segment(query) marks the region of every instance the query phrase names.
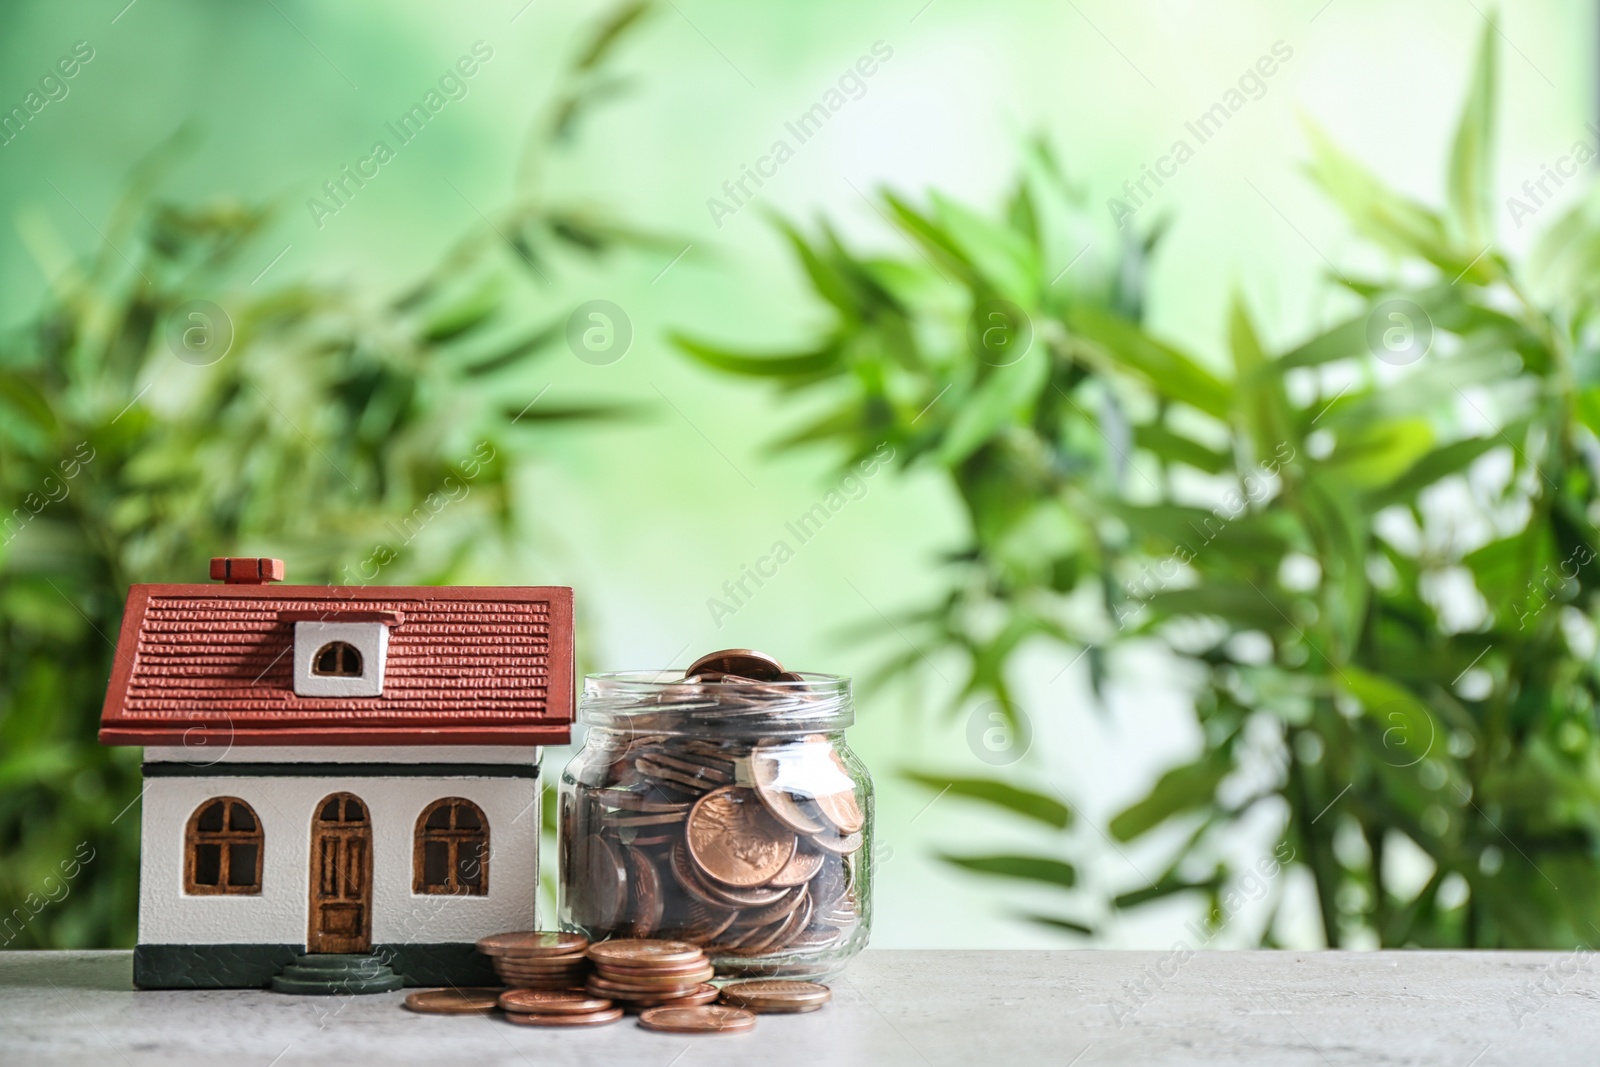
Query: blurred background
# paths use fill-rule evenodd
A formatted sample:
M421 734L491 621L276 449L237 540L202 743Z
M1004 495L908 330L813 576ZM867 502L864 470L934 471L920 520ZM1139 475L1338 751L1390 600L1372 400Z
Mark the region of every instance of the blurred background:
M211 555L282 556L291 582L561 583L577 588L584 669L666 668L730 645L860 680L855 745L878 782L875 947L1541 945L1588 943L1599 846L1588 560L1592 457L1588 260L1586 206L1597 133L1594 5L1354 1L806 4L254 3L8 4L0 47L0 505L0 921L4 948L131 945L137 864L137 752L99 750L93 736L127 582L203 581ZM1215 515L1233 533L1151 586L1138 580ZM1160 602L1153 593L1245 588L1274 611ZM424 503L487 442L492 458L441 508ZM1405 389L1402 377L1480 355L1494 367ZM829 519L803 544L785 526L821 502ZM759 584L746 576L780 540L794 551ZM884 443L896 458L863 478L846 471ZM1537 237L1554 229L1577 245L1540 258ZM60 873L83 841L96 856L68 881ZM1471 556L1516 535L1525 552Z

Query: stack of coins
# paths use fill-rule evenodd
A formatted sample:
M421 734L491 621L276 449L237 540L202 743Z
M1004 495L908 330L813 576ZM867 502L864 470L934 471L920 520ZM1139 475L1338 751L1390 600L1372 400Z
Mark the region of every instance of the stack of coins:
M594 974L588 979L587 990L591 995L613 999L632 1011L666 1005L681 1007L707 1004L718 998L719 990L708 982L713 977L713 967L702 950L687 942L628 938L597 943L589 947L589 957L594 966Z
M585 953L589 943L583 935L550 931L524 931L491 935L478 940L477 947L480 952L491 957L496 971L506 985L514 989L557 991L581 990L589 973L589 964Z
M551 1027L577 1027L599 1025L617 1021L624 1014L610 999L591 996L581 991L567 991L524 989L512 989L499 995L499 1005L506 1013L507 1021L523 1025Z
M866 874L863 847L866 817L850 771L830 738L820 734L752 741L745 729L813 697L780 683L804 680L769 657L747 650L731 650L706 656L691 666L681 687L697 721L730 727L727 739L652 731L649 715L636 716L637 733L617 751L602 781L586 782L562 813L564 862L572 921L596 938L666 938L691 942L720 957L757 957L789 953L824 953L859 932Z
M777 979L779 980L753 980L730 983L721 989L721 1003L758 1013L804 1013L818 1010L831 1000L831 991L827 986L810 982Z

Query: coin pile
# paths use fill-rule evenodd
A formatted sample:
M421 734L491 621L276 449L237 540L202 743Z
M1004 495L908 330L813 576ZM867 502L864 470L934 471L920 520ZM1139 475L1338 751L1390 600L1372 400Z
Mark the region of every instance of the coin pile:
M759 1013L772 1014L785 1013L804 1013L818 1010L831 1000L831 991L827 986L810 982L777 979L773 980L753 980L730 983L721 989L721 1003Z
M583 992L534 989L512 989L499 995L499 1005L506 1013L507 1021L523 1025L551 1027L579 1027L605 1024L617 1021L624 1014L609 998L591 996Z
M478 951L491 957L496 971L504 983L513 989L555 991L581 990L590 971L586 951L589 945L588 939L579 934L550 931L524 931L490 935L477 941Z
M695 945L679 941L642 939L620 939L595 943L587 951L595 969L585 987L591 995L618 1001L626 1008L639 1010L662 1006L684 1007L707 1004L717 999L720 991L709 982L715 972L705 953Z
M744 1009L722 1005L708 1005L697 1007L683 1007L671 1006L648 1009L640 1014L640 1027L651 1030L678 1033L740 1033L754 1028L756 1020L754 1014Z
M562 838L571 920L595 938L667 938L694 943L721 958L821 953L842 944L861 928L866 872L862 849L866 816L851 772L834 743L825 734L758 738L763 719L786 715L817 696L789 683L805 680L762 653L730 649L697 660L668 697L685 704L662 703L655 723L650 712L629 716L637 732L611 755L600 780L582 780L562 812ZM686 713L706 729L693 736L652 729ZM729 726L726 738L717 738L718 726Z

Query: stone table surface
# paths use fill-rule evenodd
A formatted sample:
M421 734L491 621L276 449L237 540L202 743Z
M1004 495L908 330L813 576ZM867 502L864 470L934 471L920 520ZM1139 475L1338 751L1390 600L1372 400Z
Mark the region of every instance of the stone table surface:
M1499 1064L1594 1064L1600 1053L1600 988L1589 949L1566 953L1383 952L867 951L834 983L835 1001L817 1014L763 1017L749 1034L691 1036L645 1032L632 1019L582 1032L533 1029L494 1018L422 1016L401 1009L402 993L336 998L289 996L262 991L133 991L130 952L0 952L0 1066L50 1064L285 1067L353 1063L687 1067L715 1064L803 1065L946 1065L1093 1067L1104 1064L1418 1064L1477 1067Z

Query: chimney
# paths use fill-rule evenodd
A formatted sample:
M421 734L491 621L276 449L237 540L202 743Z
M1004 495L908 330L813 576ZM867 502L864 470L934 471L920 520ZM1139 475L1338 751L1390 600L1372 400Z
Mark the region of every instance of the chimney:
M215 557L210 560L210 577L214 580L220 580L228 584L239 584L260 585L284 580L285 571L284 564L281 559L265 558L249 558Z

